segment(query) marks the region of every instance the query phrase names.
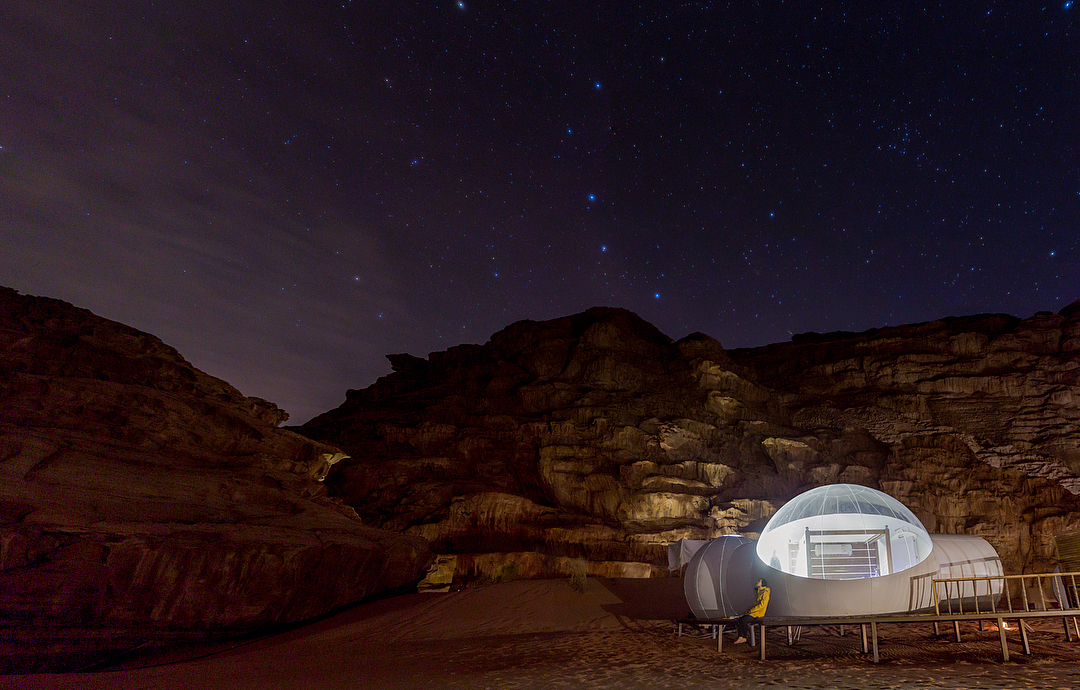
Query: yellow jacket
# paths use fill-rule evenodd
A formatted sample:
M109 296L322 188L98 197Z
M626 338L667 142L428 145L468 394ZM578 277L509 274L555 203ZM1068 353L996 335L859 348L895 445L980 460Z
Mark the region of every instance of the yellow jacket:
M749 615L758 618L763 617L766 612L771 592L769 587L763 587L757 590L757 597L754 606L748 611Z

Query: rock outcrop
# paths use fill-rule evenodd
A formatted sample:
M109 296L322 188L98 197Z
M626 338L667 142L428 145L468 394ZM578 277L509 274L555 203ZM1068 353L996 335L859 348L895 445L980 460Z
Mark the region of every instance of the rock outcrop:
M1080 493L1080 300L1057 313L1042 312L1024 320L1004 315L981 315L868 331L864 333L804 334L787 343L730 352L734 360L751 369L757 381L772 388L793 425L816 433L831 429L863 429L891 450L879 487L913 507L932 532L978 534L993 543L1011 571L1049 568L1054 560L1053 535L1077 526L1076 495Z
M308 619L376 593L418 580L432 556L424 540L365 526L352 509L328 495L321 480L344 455L338 449L277 427L287 416L269 402L244 396L226 383L200 372L158 339L55 300L23 296L0 287L0 655L3 672L86 667L112 654L154 641L232 636Z
M1080 393L1080 302L1056 314L1040 314L1024 321L1006 316L972 317L852 334L798 336L793 343L729 352L709 337L697 333L675 342L630 312L605 307L547 322L519 322L492 336L486 345L463 345L422 358L403 354L388 356L395 371L364 390L350 390L344 404L301 427L304 434L336 444L351 455L328 480L330 491L358 511L368 523L426 537L440 553L455 553L458 576L494 576L510 565L518 575L566 574L577 559L587 559L591 574L651 575L666 571L665 545L681 537L708 538L727 533L755 534L782 503L801 491L826 483L851 482L884 490L910 506L932 532L979 534L996 546L1011 573L1052 568L1053 534L1080 526L1077 418Z

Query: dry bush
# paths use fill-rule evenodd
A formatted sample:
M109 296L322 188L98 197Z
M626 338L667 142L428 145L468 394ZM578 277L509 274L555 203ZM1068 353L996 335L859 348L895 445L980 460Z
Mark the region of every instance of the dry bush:
M570 583L573 590L579 593L583 593L587 587L588 577L588 562L583 558L576 558L571 563L571 568Z

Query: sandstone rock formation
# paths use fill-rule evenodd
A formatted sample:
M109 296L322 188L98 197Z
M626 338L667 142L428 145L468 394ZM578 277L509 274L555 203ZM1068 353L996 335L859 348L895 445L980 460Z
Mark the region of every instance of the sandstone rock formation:
M338 449L277 427L286 415L269 402L244 396L227 384L199 371L158 339L55 300L22 296L0 287L0 646L1 672L84 667L116 652L154 641L242 634L317 616L375 593L418 580L432 556L424 541L364 526L353 510L327 495L321 480L342 456Z
M1080 526L1078 408L1080 393L1080 306L1079 302L1057 314L1040 314L1024 321L1006 316L971 317L851 334L797 337L794 343L730 352L702 333L675 342L630 312L602 307L553 321L515 323L483 345L464 345L421 358L402 354L388 356L395 372L366 389L348 391L346 403L301 427L304 434L341 446L350 455L328 480L331 493L356 509L368 523L426 537L438 552L457 554L458 576L493 575L510 564L522 576L569 572L574 559L587 559L591 574L648 576L666 571L665 545L681 537L704 538L735 532L753 535L783 502L805 489L832 482L860 483L886 491L910 506L932 532L979 534L996 546L1011 573L1052 568L1052 534Z

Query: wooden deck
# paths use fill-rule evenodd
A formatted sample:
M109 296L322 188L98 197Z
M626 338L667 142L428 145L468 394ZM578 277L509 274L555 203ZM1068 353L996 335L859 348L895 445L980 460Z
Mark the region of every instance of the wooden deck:
M813 617L767 617L751 628L751 644L754 645L754 628L758 628L756 637L760 639L759 651L762 662L766 659L766 632L768 628L782 627L787 629L788 644L793 644L798 638L798 632L802 627L830 625L843 626L860 626L863 653L872 653L873 663L879 663L878 640L878 625L884 623L933 625L936 634L941 623L952 623L957 642L961 640L959 622L995 621L998 628L1003 661L1009 661L1009 651L1004 622L1008 620L1016 620L1024 655L1032 653L1024 620L1040 618L1062 618L1067 639L1072 640L1073 632L1080 638L1080 626L1077 622L1080 610L1069 609L1063 610L1029 611L1008 611L942 614L888 614L857 616ZM723 652L723 628L737 624L737 618L722 618L696 619L685 618L677 620L678 634L682 636L684 625L711 626L717 641L717 652Z

